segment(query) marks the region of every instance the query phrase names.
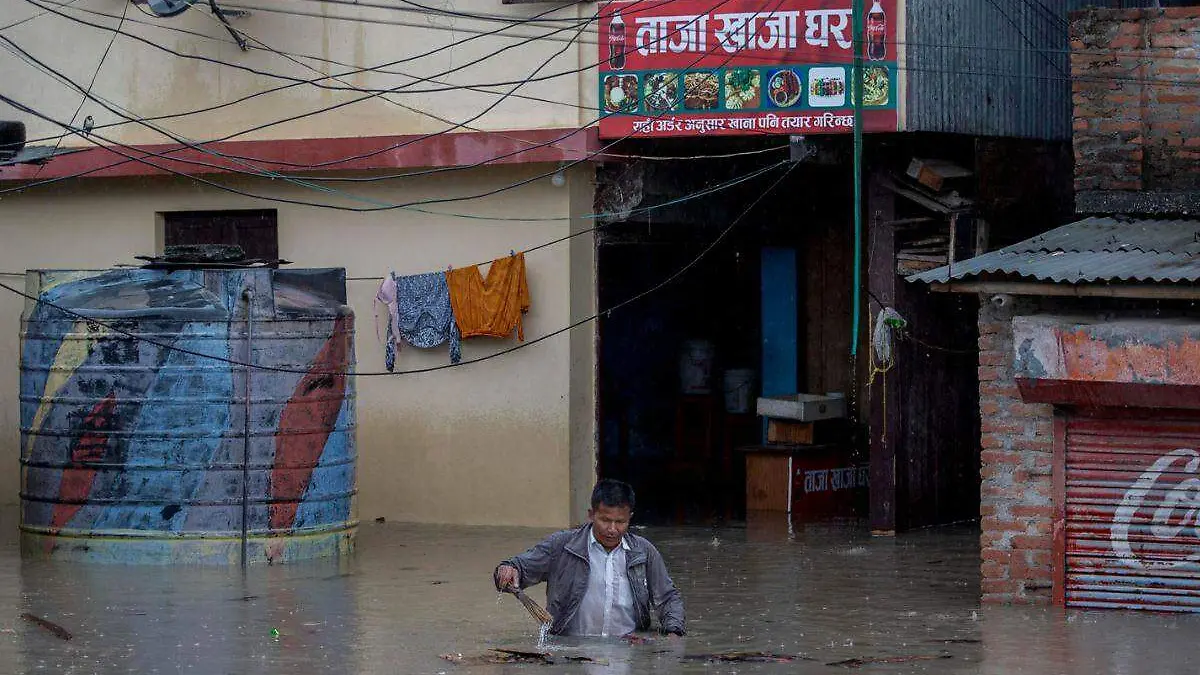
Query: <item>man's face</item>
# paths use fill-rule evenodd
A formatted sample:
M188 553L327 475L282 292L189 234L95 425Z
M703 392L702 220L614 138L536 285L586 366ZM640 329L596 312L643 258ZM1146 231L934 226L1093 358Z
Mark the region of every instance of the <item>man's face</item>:
M597 539L607 550L611 550L620 545L621 540L629 528L632 513L629 506L609 506L601 503L596 509L589 510L588 517L593 526L593 530Z

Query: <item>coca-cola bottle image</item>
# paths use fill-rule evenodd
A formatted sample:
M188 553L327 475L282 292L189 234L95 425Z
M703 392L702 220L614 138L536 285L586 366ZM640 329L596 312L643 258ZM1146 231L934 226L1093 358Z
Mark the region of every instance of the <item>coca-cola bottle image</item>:
M625 24L619 12L614 10L610 24L608 36L609 52L609 63L612 70L622 70L626 64L626 39Z
M887 27L885 14L879 0L875 0L867 16L866 25L867 56L870 60L880 61L885 59L887 52L886 39Z

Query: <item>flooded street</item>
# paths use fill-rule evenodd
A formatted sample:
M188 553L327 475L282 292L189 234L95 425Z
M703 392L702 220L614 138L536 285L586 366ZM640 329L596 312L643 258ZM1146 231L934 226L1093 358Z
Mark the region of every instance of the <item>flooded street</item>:
M298 675L337 673L585 673L589 675L636 673L884 672L957 673L1194 673L1200 617L1123 613L1062 612L1043 608L979 608L977 532L969 527L919 532L895 538L871 538L860 525L788 526L780 521L727 528L650 528L638 531L660 547L687 602L690 636L679 642L659 640L633 645L551 638L549 646L555 665L458 665L439 655L480 656L490 648L535 649L537 628L514 597L499 597L488 581L496 561L536 541L543 531L364 523L353 559L255 568L244 578L239 570L98 566L20 561L14 528L6 524L0 569L0 660L8 673L284 673ZM792 664L706 662L704 653L757 652L798 657ZM24 611L60 624L74 635L68 642L19 617ZM567 660L577 655L597 660L589 665Z

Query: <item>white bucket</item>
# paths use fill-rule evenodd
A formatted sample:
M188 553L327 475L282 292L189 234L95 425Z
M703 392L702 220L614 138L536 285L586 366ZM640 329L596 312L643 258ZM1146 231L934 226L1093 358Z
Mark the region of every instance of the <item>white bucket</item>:
M732 369L725 371L723 382L725 406L726 412L737 414L750 412L751 404L754 399L753 392L756 371L749 369Z
M680 359L680 369L681 389L684 394L706 394L711 393L711 378L715 349L712 343L701 340L692 340L684 343L681 350Z

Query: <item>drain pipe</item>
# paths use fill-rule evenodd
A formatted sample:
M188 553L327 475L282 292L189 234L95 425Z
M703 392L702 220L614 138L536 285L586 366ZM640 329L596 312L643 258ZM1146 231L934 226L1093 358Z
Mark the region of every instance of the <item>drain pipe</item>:
M252 309L254 294L252 289L247 289L242 293L246 303L246 350L244 386L244 412L242 486L241 504L242 508L241 521L241 564L244 570L248 565L249 497L249 484L250 472L249 468L251 433L251 398L252 392L251 381L253 353L252 348L253 332Z

